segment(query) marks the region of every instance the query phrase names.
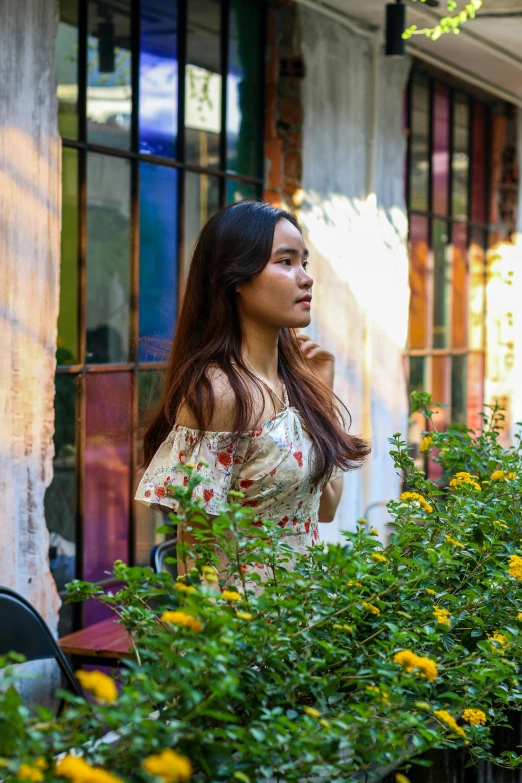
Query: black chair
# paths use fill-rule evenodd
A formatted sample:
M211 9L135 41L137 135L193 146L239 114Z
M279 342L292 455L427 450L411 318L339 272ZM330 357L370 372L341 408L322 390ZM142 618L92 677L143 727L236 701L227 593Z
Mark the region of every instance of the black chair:
M32 605L24 598L9 588L0 586L0 626L2 630L0 637L0 655L4 655L10 652L15 652L23 655L27 661L54 659L57 663L66 682L67 689L84 698L84 694L68 662L44 620Z
M150 559L150 563L151 567L155 573L165 572L170 574L175 580L178 575L177 563L166 563L165 561L167 557L176 558L177 554L177 538L166 541L154 547L151 552Z

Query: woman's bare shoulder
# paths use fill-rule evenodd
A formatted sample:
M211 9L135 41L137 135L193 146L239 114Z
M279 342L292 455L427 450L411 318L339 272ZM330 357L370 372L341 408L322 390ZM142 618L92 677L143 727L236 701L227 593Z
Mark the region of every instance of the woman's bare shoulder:
M214 395L214 410L208 427L208 431L229 432L233 429L236 401L234 392L226 373L216 365L209 365L205 373L212 387ZM185 402L183 403L178 412L176 423L189 428L198 429L198 423L193 413Z

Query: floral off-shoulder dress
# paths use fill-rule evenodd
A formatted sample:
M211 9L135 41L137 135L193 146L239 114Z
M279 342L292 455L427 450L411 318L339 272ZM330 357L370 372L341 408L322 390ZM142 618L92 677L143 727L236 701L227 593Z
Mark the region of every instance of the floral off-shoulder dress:
M283 540L294 549L304 553L308 547L319 542L318 512L323 483L319 484L313 480L314 460L311 437L304 428L299 411L288 404L287 390L283 385L285 407L256 429L242 433L235 444L230 445L231 432L205 432L202 441L196 446L198 431L177 424L159 448L143 476L134 498L152 507L165 507L176 508L176 501L165 493L167 485L186 485L187 477L178 467L192 462L205 479L194 491L194 495L202 498L202 505L209 514L217 514L231 489L244 493L243 505L255 510L254 525L265 519L273 521L284 530ZM333 479L341 476L342 472L334 468ZM202 466L201 461L208 463L208 467Z

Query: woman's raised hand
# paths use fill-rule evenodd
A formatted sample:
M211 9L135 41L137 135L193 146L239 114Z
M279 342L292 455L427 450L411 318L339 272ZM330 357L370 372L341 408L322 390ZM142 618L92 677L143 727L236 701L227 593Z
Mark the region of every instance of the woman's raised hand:
M334 374L335 368L335 358L333 354L322 347L316 342L312 340L310 336L301 332L296 335L304 357L308 365L314 374L324 383L328 386L333 389Z

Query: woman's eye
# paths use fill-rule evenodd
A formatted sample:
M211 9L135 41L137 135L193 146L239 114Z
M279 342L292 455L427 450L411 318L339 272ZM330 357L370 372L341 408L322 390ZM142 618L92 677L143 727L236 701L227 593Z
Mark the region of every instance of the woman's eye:
M302 265L305 270L307 270L309 266L310 262L307 260L305 261L304 261Z
M282 262L286 264L287 262L290 266L292 262L291 259L287 258L283 259L282 258Z

